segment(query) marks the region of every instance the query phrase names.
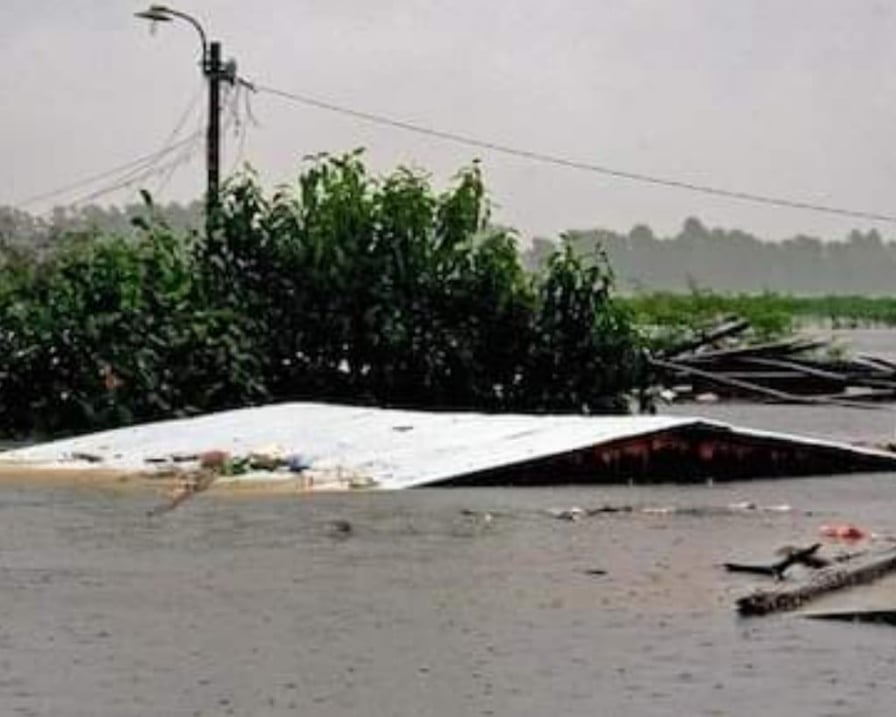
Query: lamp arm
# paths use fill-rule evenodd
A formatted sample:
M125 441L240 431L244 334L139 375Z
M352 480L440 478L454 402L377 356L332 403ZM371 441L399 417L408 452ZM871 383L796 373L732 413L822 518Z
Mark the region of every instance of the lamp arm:
M195 28L199 35L202 47L202 62L203 70L207 72L208 52L208 43L206 34L201 24L195 18L188 14L179 10L165 6L153 6L166 14L182 19L189 23Z

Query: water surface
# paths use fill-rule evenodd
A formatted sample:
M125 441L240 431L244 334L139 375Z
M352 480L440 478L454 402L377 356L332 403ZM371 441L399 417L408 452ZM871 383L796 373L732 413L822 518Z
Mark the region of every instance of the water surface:
M585 715L890 715L896 684L896 633L893 628L816 622L792 615L743 621L733 613L733 601L757 583L719 569L722 560L766 560L783 544L811 544L823 522L848 519L882 534L896 534L896 474L692 486L424 490L385 494L335 494L298 498L200 496L164 517L146 517L159 498L150 492L35 485L0 485L0 714L132 717L154 715L392 715L423 717ZM838 437L884 438L892 433L891 413L834 409L728 406L710 410L749 425ZM721 507L744 501L761 506L791 506L790 511L642 513L605 514L569 523L548 513L555 506ZM885 584L874 596L887 603L892 588Z

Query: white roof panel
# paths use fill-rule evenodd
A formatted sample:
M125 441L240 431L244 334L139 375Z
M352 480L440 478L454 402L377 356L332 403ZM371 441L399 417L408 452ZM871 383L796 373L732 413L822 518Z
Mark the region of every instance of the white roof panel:
M262 446L277 445L285 455L300 454L309 459L312 472L370 478L383 488L407 488L580 450L593 446L661 431L699 425L712 426L747 436L785 440L808 445L825 446L870 455L893 455L839 443L737 428L723 423L695 418L663 416L579 416L496 414L409 411L315 403L288 403L216 413L192 418L159 422L87 435L11 451L0 455L0 462L44 467L77 465L77 454L93 455L101 462L84 466L138 471L148 469L147 459L222 449L235 456L246 455Z

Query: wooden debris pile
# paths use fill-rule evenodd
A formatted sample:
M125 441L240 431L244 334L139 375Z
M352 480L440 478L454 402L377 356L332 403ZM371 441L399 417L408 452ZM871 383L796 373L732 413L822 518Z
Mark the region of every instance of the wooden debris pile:
M650 358L658 382L663 388L661 395L670 400L709 397L724 399L746 399L782 403L827 403L845 405L866 405L871 402L896 400L896 363L879 357L860 356L845 358L834 356L828 341L798 337L772 342L750 344L746 339L751 327L746 320L730 317L708 331Z

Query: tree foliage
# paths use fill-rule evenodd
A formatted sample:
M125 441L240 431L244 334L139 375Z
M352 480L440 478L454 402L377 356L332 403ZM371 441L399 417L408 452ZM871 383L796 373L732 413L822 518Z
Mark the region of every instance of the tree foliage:
M477 165L462 171L447 191L435 192L423 174L402 168L383 178L370 177L359 153L315 159L295 184L266 197L254 175L247 172L228 181L208 237L172 230L159 221L143 221L137 239L94 235L70 242L49 256L35 258L8 251L0 265L0 428L5 432L67 432L275 400L316 399L415 407L588 412L622 409L622 395L638 384L641 368L639 342L626 313L612 300L612 276L602 255L586 258L566 248L552 257L544 271L531 275L520 266L513 234L490 226L485 188Z

